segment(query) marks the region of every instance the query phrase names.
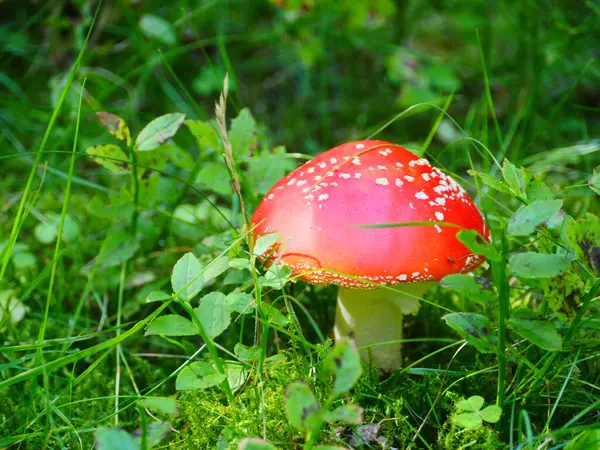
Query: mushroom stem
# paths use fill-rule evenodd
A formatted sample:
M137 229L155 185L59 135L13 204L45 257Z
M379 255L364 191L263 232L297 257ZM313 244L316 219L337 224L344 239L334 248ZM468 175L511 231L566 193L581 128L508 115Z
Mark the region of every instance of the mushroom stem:
M418 298L431 286L431 282L418 282L403 285L397 289L403 292L382 288L371 290L366 290L339 288L334 333L336 339L353 333L358 347L385 342L403 340L403 316L407 314L417 314L419 307ZM391 372L402 367L401 342L360 349L362 360L372 363L385 372Z

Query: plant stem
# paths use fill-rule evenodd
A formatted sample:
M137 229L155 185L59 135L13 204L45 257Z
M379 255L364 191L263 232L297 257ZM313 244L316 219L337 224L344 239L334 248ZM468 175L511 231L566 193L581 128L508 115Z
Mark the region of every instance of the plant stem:
M506 340L506 324L509 316L510 298L508 281L506 275L506 261L508 249L506 235L503 230L501 240L501 258L499 262L493 264L494 279L498 288L498 344L497 348L498 366L497 399L496 403L499 408L503 406L505 394L506 370L506 358L505 354Z
M206 333L203 326L194 310L187 302L179 301L178 303L184 308L197 328L199 334L204 341L214 363L216 369L223 375L227 375L222 363L221 359L217 352L217 350L211 338ZM234 402L233 392L230 386L227 378L226 377L222 384L222 385L227 395L228 400L230 404Z

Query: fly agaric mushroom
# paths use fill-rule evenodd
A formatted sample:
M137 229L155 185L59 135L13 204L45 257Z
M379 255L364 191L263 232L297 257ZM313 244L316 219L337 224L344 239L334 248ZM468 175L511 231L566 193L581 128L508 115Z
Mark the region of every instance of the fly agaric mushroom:
M452 178L402 147L384 141L366 140L343 144L321 154L281 179L268 193L259 205L252 218L256 234L276 233L281 237L270 256L271 260L279 260L291 267L297 277L313 284L339 284L334 334L336 338L353 333L359 347L402 339L404 315L418 313L419 299L432 283L450 274L469 272L482 263L484 258L474 254L455 237L460 229L474 229L489 241L489 232L479 210L465 191ZM389 372L401 367L401 343L392 343L361 350L363 360L370 360L383 371ZM398 223L402 222L436 222L435 224L377 228L360 226Z

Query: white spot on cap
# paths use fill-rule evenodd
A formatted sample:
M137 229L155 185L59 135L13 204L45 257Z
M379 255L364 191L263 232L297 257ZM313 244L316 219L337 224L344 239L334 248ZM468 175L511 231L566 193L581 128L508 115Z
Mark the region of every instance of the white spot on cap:
M322 163L318 163L318 166L321 168L325 168L327 164L324 162L320 162Z
M327 194L322 194L320 195L319 195L317 200L319 201L323 201L328 199L329 197L329 195Z
M444 204L445 206L446 200L446 199L442 197L439 197L435 199L436 203L443 206Z
M388 171L386 170L388 170L386 166L380 165L379 166L378 164L377 169L382 170Z
M424 192L425 191L420 191L415 194L415 198L423 200L425 200L429 198Z
M333 164L337 163L337 159L335 158L331 158L330 161L331 164Z
M267 198L268 199L270 200L274 198L274 193L273 195L272 193L268 195Z
M395 185L398 187L402 186L404 183L398 178L396 178L395 181Z
M420 274L420 272L413 272L412 274L412 278L415 278L419 276Z
M301 190L303 191L301 192L305 193L310 191L310 188L308 187Z
M409 207L414 210L415 208L412 202L409 202Z
M309 173L313 173L315 170L315 168L313 167L309 167L311 168L308 168L307 172Z
M395 163L396 167L401 168L405 167L404 166L402 163L398 162Z
M293 185L295 184L297 180L296 178L292 178L287 184L289 186Z
M434 228L438 231L436 232L440 233L442 232L442 230L437 224L435 226L434 224Z
M425 173L422 173L421 176L425 181L429 181L430 179L430 178L429 174Z
M406 174L403 178L407 181L409 182L413 182L415 179L414 177L407 175Z
M358 149L362 149L366 146L363 144L357 144L356 147Z
M322 178L323 177L318 175L314 177L314 180L317 181L321 180Z
M347 179L351 178L351 175L347 173L340 173L339 176L339 178Z
M437 212L435 212L435 217L436 217L438 221L443 221L444 219L444 214L440 212L435 211Z
M388 185L389 183L387 178L377 178L375 181L376 184L384 186Z
M381 150L377 152L383 156L387 156L387 152L383 150Z
M359 179L361 176L361 174L359 173L357 173L354 175L355 179Z
M397 279L401 281L403 281L407 280L407 276L406 274L402 274L398 276L397 275Z
M359 166L357 165L361 165L361 163L359 157L354 157L351 162L353 164Z
M315 197L313 196L315 195L309 194L304 197L304 198L308 200L311 200Z

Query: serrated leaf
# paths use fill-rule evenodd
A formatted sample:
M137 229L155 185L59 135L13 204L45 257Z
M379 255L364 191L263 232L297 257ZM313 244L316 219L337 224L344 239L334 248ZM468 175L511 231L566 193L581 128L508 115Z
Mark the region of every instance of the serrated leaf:
M189 302L199 293L203 286L202 266L197 259L192 253L186 253L183 257L178 260L173 269L171 280L171 282L174 293L184 300Z
M117 115L111 113L105 112L98 112L96 113L103 127L113 136L117 139L125 142L127 146L130 146L132 140L130 131L124 119Z
M174 416L178 414L178 404L177 400L171 398L163 397L148 397L142 399L138 402L140 405L153 411L158 412L165 414Z
M175 135L185 119L185 114L179 113L171 113L156 118L146 125L136 138L135 149L139 151L148 151L158 148Z
M475 412L480 410L483 405L485 401L483 397L479 396L472 396L467 399L458 401L456 404L456 407L462 410L466 411Z
M529 184L527 188L527 198L532 202L540 200L550 200L554 199L554 194L546 184L542 181L538 179L533 179Z
M220 373L211 365L205 362L194 362L182 369L180 373L178 374L176 382L176 390L187 390L206 389L217 385L221 383L226 379L225 375Z
M268 287L272 287L276 289L282 289L289 281L289 279L292 274L292 270L288 265L282 264L276 262L271 265L263 277L260 277L260 285Z
M508 236L527 236L534 233L537 227L545 223L558 213L562 205L562 200L538 200L528 205L522 206L511 218L508 223L507 232Z
M276 447L268 442L263 440L259 438L244 438L239 444L238 450L276 450Z
M244 108L240 112L237 117L232 120L229 136L234 154L240 156L247 155L256 142L256 123L248 108Z
M106 144L102 145L98 145L87 148L86 153L91 156L93 161L114 173L124 174L130 172L129 158L121 148L113 144Z
M289 423L292 427L302 431L310 431L316 422L316 417L320 407L318 402L308 384L301 382L294 382L287 386L284 397L286 415Z
M263 302L261 306L263 316L265 320L269 323L275 324L281 327L285 326L289 322L288 318L283 315L279 310L270 304Z
M229 385L233 392L238 391L245 383L249 373L249 371L247 367L234 361L226 361L225 368Z
M548 278L556 276L567 270L571 264L561 256L554 254L548 254L532 252L513 254L509 259L509 269L514 275L525 278Z
M359 353L353 340L346 338L341 338L335 345L329 356L325 359L325 369L335 374L335 379L332 391L332 395L340 395L349 391L360 377L362 372Z
M99 427L95 433L96 447L99 450L139 450L139 445L131 435L122 429L114 428Z
M562 339L555 328L550 322L538 319L530 318L511 318L508 322L509 326L520 336L541 348L550 351L558 351L562 350Z
M169 294L161 291L152 291L146 298L146 303L157 302L161 301L160 302L168 300L173 296Z
M447 314L442 317L448 325L470 344L474 346L479 351L483 353L491 353L495 352L495 337L493 334L492 323L485 317L479 314L458 312Z
M200 306L194 309L196 314L203 326L205 332L212 338L216 337L222 333L229 326L231 319L231 311L227 305L225 295L219 292L212 292L203 297L200 302Z
M254 246L253 253L256 256L262 256L269 248L275 244L280 237L277 233L270 233L272 234L267 234L259 237L256 241Z
M500 261L500 255L493 245L485 240L476 230L461 230L456 235L457 239L461 242L475 254L484 256L487 259L491 261Z
M149 326L145 334L146 335L184 336L199 334L198 331L191 321L184 317L174 314L157 317Z
M226 256L222 256L213 260L208 264L203 272L202 277L204 285L211 283L216 278L229 269L229 261Z
M233 311L244 314L248 314L254 310L254 296L249 294L245 293L234 292L227 295L225 301L230 311Z
M148 38L169 46L175 45L177 42L177 35L175 27L171 23L160 17L152 14L145 14L140 18L139 25L142 33Z
M483 425L481 416L475 412L465 413L459 414L453 417L453 422L457 425L461 427L466 429L473 430L481 427Z
M483 420L489 423L495 423L499 421L502 414L502 408L496 405L490 405L483 409L479 413Z
M358 406L350 404L351 405L344 405L326 413L325 417L328 422L335 422L333 421L341 422L346 424L357 425L362 423L363 413L363 409Z

